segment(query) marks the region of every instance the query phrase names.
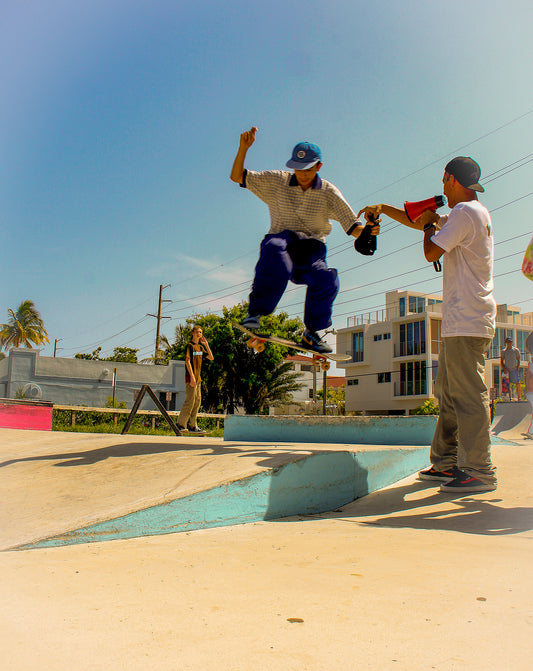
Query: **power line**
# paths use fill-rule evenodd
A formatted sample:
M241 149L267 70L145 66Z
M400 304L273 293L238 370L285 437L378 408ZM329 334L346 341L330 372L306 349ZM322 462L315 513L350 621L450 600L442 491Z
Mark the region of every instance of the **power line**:
M398 179L372 192L361 199L365 199L415 175L435 164L442 161L451 154L459 152L469 146L478 142L523 119L532 114L533 110L529 110L492 130L449 152L445 155ZM495 171L487 176L491 182L509 173L530 163L532 154L529 154ZM180 286L189 281L200 278L204 278L222 267L229 266L239 260L251 254L254 250L249 250L244 253L212 268L185 279L174 286ZM235 287L250 285L251 279L246 281L189 299L190 304L171 311L174 313L193 308L211 302L208 300L195 305L191 302L198 298L210 295L219 294ZM95 343L78 348L67 348L67 352L77 349L86 349L110 340L142 323L146 317L144 317L133 324L117 333ZM340 272L344 273L361 268L368 264L380 260L418 244L417 242L387 254ZM96 328L112 321L146 303L150 298L105 321ZM330 251L330 256L346 251L350 245L342 242L340 246L334 247ZM495 212L509 205L531 196L533 193L529 193L490 211ZM237 295L241 291L237 291L230 294L225 294L217 298L224 299ZM384 233L389 233L402 224L387 227ZM286 293L297 290L290 288ZM147 334L134 338L137 340ZM342 247L339 251L334 251Z

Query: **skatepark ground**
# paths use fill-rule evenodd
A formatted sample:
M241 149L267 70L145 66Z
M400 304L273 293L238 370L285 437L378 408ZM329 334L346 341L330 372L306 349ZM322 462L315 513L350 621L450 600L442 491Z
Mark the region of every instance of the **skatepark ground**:
M96 435L0 429L0 562L2 670L121 670L335 670L339 669L471 671L530 669L533 625L533 583L531 553L533 534L532 489L533 443L505 426L493 447L493 459L498 469L499 487L495 492L457 496L440 493L433 483L417 481L416 473L330 512L272 520L121 539L26 549L35 541L162 502L270 470L324 449L324 445L228 443L216 438ZM347 447L327 445L329 452Z

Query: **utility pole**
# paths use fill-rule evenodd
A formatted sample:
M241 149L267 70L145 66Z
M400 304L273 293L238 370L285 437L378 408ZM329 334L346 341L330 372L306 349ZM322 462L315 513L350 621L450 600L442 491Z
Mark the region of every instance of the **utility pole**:
M155 345L154 360L154 364L158 364L158 358L160 335L160 327L161 319L170 319L170 317L165 317L161 315L162 305L163 302L173 302L167 299L162 299L163 290L171 286L170 284L164 286L160 284L159 291L158 310L157 315L151 314L147 315L157 318L156 335Z
M55 339L54 344L54 352L53 357L56 358L56 354L58 347L57 348L57 343L61 341L63 339ZM60 347L59 349L61 349Z

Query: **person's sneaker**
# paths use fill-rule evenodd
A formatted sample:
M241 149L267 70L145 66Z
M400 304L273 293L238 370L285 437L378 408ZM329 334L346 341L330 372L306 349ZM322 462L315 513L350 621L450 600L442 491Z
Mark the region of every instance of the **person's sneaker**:
M418 474L418 480L437 481L444 481L446 482L454 479L456 474L455 467L451 469L443 471L439 471L434 468L432 465L429 469L420 471Z
M193 427L188 426L187 430L189 433L198 434L205 434L205 432L197 426Z
M493 483L486 483L459 470L456 473L455 478L445 483L440 486L440 491L451 493L476 492L494 491L497 487L497 485Z
M185 426L182 425L178 423L177 424L178 429L182 432L186 431L186 430Z
M245 319L240 322L240 325L249 330L258 330L260 327L260 315L248 315Z
M331 353L332 349L326 342L322 340L316 332L306 329L301 340L301 344L305 347L309 348L319 353Z

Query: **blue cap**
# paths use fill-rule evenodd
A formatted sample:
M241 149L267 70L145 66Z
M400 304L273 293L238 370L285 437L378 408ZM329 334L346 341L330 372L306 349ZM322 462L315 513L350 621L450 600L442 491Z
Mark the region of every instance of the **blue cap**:
M321 151L317 145L306 141L298 143L293 150L291 159L285 164L289 168L299 170L306 170L322 160Z

